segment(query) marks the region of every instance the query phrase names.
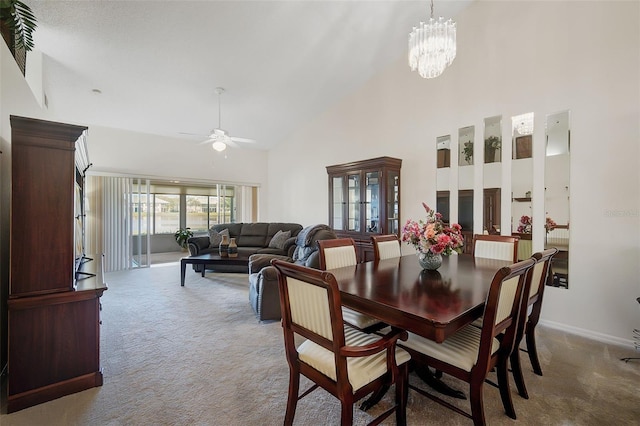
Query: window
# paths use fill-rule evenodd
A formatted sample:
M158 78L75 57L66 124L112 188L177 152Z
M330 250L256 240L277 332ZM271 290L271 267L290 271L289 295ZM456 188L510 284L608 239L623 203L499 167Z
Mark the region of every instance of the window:
M172 194L152 194L153 200L153 213L154 217L153 222L153 234L162 234L173 233L180 228L180 195Z
M190 228L193 232L209 230L209 214L211 210L209 202L210 197L197 195L186 195L186 227Z
M236 207L238 202L236 194L236 186L219 185L213 188L209 188L205 191L216 195L186 195L186 226L195 232L202 231L206 231L213 225L221 223L230 223L236 221ZM198 191L195 189L187 189L192 193Z

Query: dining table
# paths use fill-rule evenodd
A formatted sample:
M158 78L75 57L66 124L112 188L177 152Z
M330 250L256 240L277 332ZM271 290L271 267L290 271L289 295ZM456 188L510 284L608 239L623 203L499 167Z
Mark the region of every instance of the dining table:
M390 326L417 334L436 342L441 343L461 328L468 325L482 316L485 302L493 277L500 268L509 266L514 262L494 259L476 258L467 254L443 256L442 265L436 270L425 270L420 266L416 255L407 255L396 258L368 262L330 270L336 279L341 295L342 305L379 319ZM466 399L464 393L448 386L437 378L425 366L416 366L416 372L420 378L437 391L457 398ZM378 402L387 390L383 389L362 404L361 409L366 410Z
M419 263L416 255L408 255L376 262L372 261L330 270L336 279L341 294L342 304L352 309L377 318L391 326L412 332L434 341L440 343L461 328L471 323L482 315L486 298L494 275L502 267L510 266L513 262L493 259L477 258L467 254L443 256L442 265L436 270L423 270Z

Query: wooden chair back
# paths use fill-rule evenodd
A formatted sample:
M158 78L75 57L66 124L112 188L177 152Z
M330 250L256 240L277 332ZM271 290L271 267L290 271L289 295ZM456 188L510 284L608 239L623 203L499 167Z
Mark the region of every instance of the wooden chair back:
M479 234L475 234L473 240L473 257L497 259L511 261L515 263L518 261L518 243L519 237L515 236L489 235Z
M522 298L514 344L514 349L510 357L511 364L513 375L519 394L524 398L528 398L528 392L524 380L519 354L519 347L525 332L527 336L527 349L534 371L541 376L542 373L535 343L535 328L539 319L544 291L553 256L559 251L555 247L544 251L533 254L531 258L535 262L529 274L530 278L529 291L524 294ZM530 305L532 307L530 313L529 310Z
M400 242L396 234L390 234L388 235L377 235L371 236L374 252L374 261L376 261L399 257L401 257Z
M504 267L497 271L494 277L486 300L481 333L481 339L478 357L478 362L474 368L479 368L479 371L488 371L492 357L501 356L508 357L514 348L520 309L523 295L528 294L531 282L530 270L535 263L531 258L523 261L515 263L509 267ZM499 353L493 353L492 348L493 340L500 334L504 335L500 339L500 346Z
M319 251L319 268L322 270L327 270L334 269L346 266L352 266L357 264L358 262L357 252L355 242L352 238L339 238L337 239L322 240L318 241Z
M340 296L335 279L330 273L309 268L293 267L298 265L288 263L284 264L273 263L280 273L279 279L282 317L282 325L285 336L285 346L288 358L295 360L297 352L293 337L296 333L305 338L315 342L328 350L335 352L344 344L344 335Z

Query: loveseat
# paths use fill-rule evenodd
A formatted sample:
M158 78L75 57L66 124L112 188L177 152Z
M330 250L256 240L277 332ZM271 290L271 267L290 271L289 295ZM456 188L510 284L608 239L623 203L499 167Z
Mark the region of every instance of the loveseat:
M292 255L288 256L260 253L249 256L249 301L259 320L277 320L281 318L280 301L278 281L276 270L271 264L271 260L276 258L313 268L319 269L319 254L317 241L337 238L335 232L326 225L311 225L300 231L295 239L295 247Z
M227 234L229 238L234 238L238 247L239 257L247 258L247 264L241 265L228 265L222 260L214 265L208 265L206 269L213 269L223 272L247 272L248 259L251 254L266 254L292 257L294 253L296 237L302 229L302 225L294 223L275 223L257 222L255 223L229 223L213 225L206 236L194 236L187 240L189 252L191 256L213 253L217 254L222 235ZM203 265L193 265L194 271L202 272Z

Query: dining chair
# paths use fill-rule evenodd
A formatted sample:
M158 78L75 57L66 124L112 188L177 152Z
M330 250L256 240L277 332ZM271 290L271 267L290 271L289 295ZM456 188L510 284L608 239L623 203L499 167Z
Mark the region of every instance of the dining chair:
M542 376L542 369L538 358L535 337L535 329L539 320L544 292L550 269L550 266L553 258L558 252L558 248L552 248L540 252L534 253L532 257L535 262L531 272L531 283L528 297L523 297L515 340L515 349L511 355L510 360L511 368L518 391L521 396L528 399L528 393L524 381L519 354L519 348L522 338L526 335L526 346L530 361L534 371L538 375Z
M377 261L401 257L400 242L396 234L390 234L388 235L375 235L371 236L374 253L374 261Z
M384 336L364 333L343 324L340 293L335 277L329 272L305 267L280 260L273 260L272 264L277 271L280 294L285 350L290 372L288 396L284 425L292 425L298 401L320 386L341 401L341 425L353 424L353 403L384 386L395 384L395 405L385 411L369 424L378 424L395 411L397 425L406 425L406 406L408 390L408 363L411 355L396 346L397 339L406 339L406 332L398 330ZM299 395L300 374L315 383L308 389ZM296 345L296 337L305 338L301 344Z
M358 262L355 241L351 238L338 238L318 241L319 253L319 268L322 270L329 270L347 266L355 266ZM376 331L386 325L376 318L361 313L343 306L342 311L343 318L346 323L362 331L369 332Z
M489 235L475 234L473 238L473 256L476 258L487 258L511 261L515 263L518 261L518 243L519 237L515 236Z
M473 238L472 252L475 259L481 259L504 260L516 263L518 260L518 243L519 237L515 236L489 235L479 234L475 234ZM472 322L475 327L482 327L483 318L481 317Z
M441 343L430 340L410 332L407 341L398 344L411 353L412 361L421 366L434 368L468 383L471 413L464 410L410 383L408 387L448 408L473 420L475 426L486 424L483 403L483 385L489 371L495 368L497 372L499 389L503 406L507 415L512 418L516 418L509 387L508 370L509 357L514 348L517 327L517 320L523 294L528 294L530 282L528 273L535 263L531 258L499 269L493 277L485 304L483 328L478 328L472 325L465 326ZM502 332L503 338L497 338Z

